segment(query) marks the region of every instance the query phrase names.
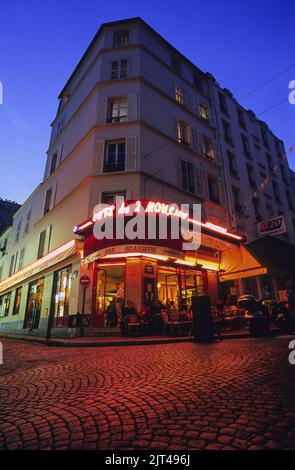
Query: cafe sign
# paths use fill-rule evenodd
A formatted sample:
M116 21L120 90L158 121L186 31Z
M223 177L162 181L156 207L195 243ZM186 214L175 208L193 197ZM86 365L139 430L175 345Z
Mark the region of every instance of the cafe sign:
M273 236L286 233L287 229L285 219L283 215L282 215L275 218L269 220L263 221L257 224L258 228L258 235L262 237L263 236Z

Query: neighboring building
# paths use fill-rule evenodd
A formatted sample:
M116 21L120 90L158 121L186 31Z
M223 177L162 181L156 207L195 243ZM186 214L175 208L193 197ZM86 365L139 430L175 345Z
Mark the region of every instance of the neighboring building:
M13 216L20 206L18 203L0 198L0 234L8 227L12 225L13 220Z
M281 230L277 230L276 239L286 243L295 244L295 194L292 189L291 172L283 142L271 132L267 124L256 117L253 111L244 109L228 89L222 89L212 75L208 74L211 80L222 152L228 201L228 210L231 222L231 228L246 235L248 249L252 251L253 255L259 255L260 237L268 233L261 230L261 222L274 220L275 223L281 224ZM269 293L272 298L277 296L280 290L284 291L291 286L291 275L289 267L279 266L274 266L270 269L271 259L273 252L273 239L268 238L263 241L264 245L269 245L269 259L267 275L246 278L226 284L230 287L235 284L240 292L253 294L260 298ZM271 222L267 225L271 227Z
M232 200L227 173L223 167L225 144L220 138L221 114L215 103L218 87L209 75L203 73L139 18L103 24L59 96L60 103L53 123L43 182L36 189L15 215L6 248L7 253L0 284L0 330L29 332L39 334L68 335L78 335L78 312L85 313L92 327L103 326L106 305L113 298L116 281L124 282L125 298L132 298L139 309L144 301L159 297L163 302L171 298L178 304L183 296L190 303L192 295L208 294L213 304L219 299L217 273L228 250L239 254L241 237L230 230L250 231L249 224L233 210L226 210ZM173 241L162 241L143 247L135 243L132 249L114 241L113 246L98 244L90 232L93 209L99 203L112 203L117 194L127 201L141 200L145 208L148 200L181 203L202 203L203 231L201 248L195 253L184 254ZM238 153L240 143L235 125L236 156L244 176L245 164ZM84 275L91 279L85 298L79 280ZM248 198L249 192L246 187L240 202ZM255 236L253 213L251 230ZM256 261L255 269L262 269Z

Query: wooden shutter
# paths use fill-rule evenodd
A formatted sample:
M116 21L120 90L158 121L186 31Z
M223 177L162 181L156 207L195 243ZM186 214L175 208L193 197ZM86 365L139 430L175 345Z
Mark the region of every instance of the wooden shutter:
M226 197L225 186L223 178L218 178L219 192L220 205L224 207L226 207L227 203Z
M193 164L189 162L187 162L188 181L188 190L191 192L195 193L195 170Z
M214 150L214 157L215 161L217 164L221 164L221 160L220 147L219 143L216 139L213 144Z
M194 115L195 113L198 117L199 115L199 101L198 97L194 96L193 99L193 109Z
M200 132L198 132L198 149L199 153L204 154L203 143L203 134Z
M201 174L202 186L203 192L203 196L205 199L209 199L209 195L208 178L207 171L202 169L200 169Z
M103 171L104 151L105 145L105 141L98 138L95 142L94 156L93 161L93 173L98 174L96 173L100 173Z
M106 97L100 97L98 101L98 114L97 119L98 125L101 125L106 123L107 119L107 102L108 98Z
M172 132L172 136L177 142L178 140L178 130L177 125L178 121L176 116L172 115L171 116L171 120Z
M137 120L138 110L138 105L137 94L135 93L131 93L133 94L128 94L127 99L127 113L128 119L129 121L133 121Z
M215 127L216 129L216 123L215 112L213 107L208 106L209 118L209 119L211 126Z
M202 197L203 194L202 189L202 185L201 172L200 168L196 167L195 168L195 181L196 193L197 195Z
M127 137L126 140L126 170L133 170L137 168L136 141L136 137Z
M196 129L192 127L190 128L191 142L191 146L192 150L196 151L197 153L198 149L198 133Z

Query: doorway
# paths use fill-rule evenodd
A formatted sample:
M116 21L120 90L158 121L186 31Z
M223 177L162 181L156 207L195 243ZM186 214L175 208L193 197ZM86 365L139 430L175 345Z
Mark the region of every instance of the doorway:
M120 287L125 293L125 263L115 265L99 265L98 263L97 270L96 292L95 305L96 303L95 312L96 312L95 319L95 327L102 327L115 326L116 322L114 317L116 317L116 308L114 302L114 300L117 290L116 284L120 283ZM107 321L111 318L110 322Z

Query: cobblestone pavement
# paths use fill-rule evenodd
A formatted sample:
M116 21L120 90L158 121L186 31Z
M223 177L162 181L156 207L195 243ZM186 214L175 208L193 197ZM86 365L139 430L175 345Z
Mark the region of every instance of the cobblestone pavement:
M88 348L58 348L8 340L3 341L4 351L4 365L0 367L0 448L11 449L188 449L295 449L295 366L288 365L288 345L290 338L277 338L266 340L248 339L244 340L226 341L212 345L200 345L188 343L126 347Z

